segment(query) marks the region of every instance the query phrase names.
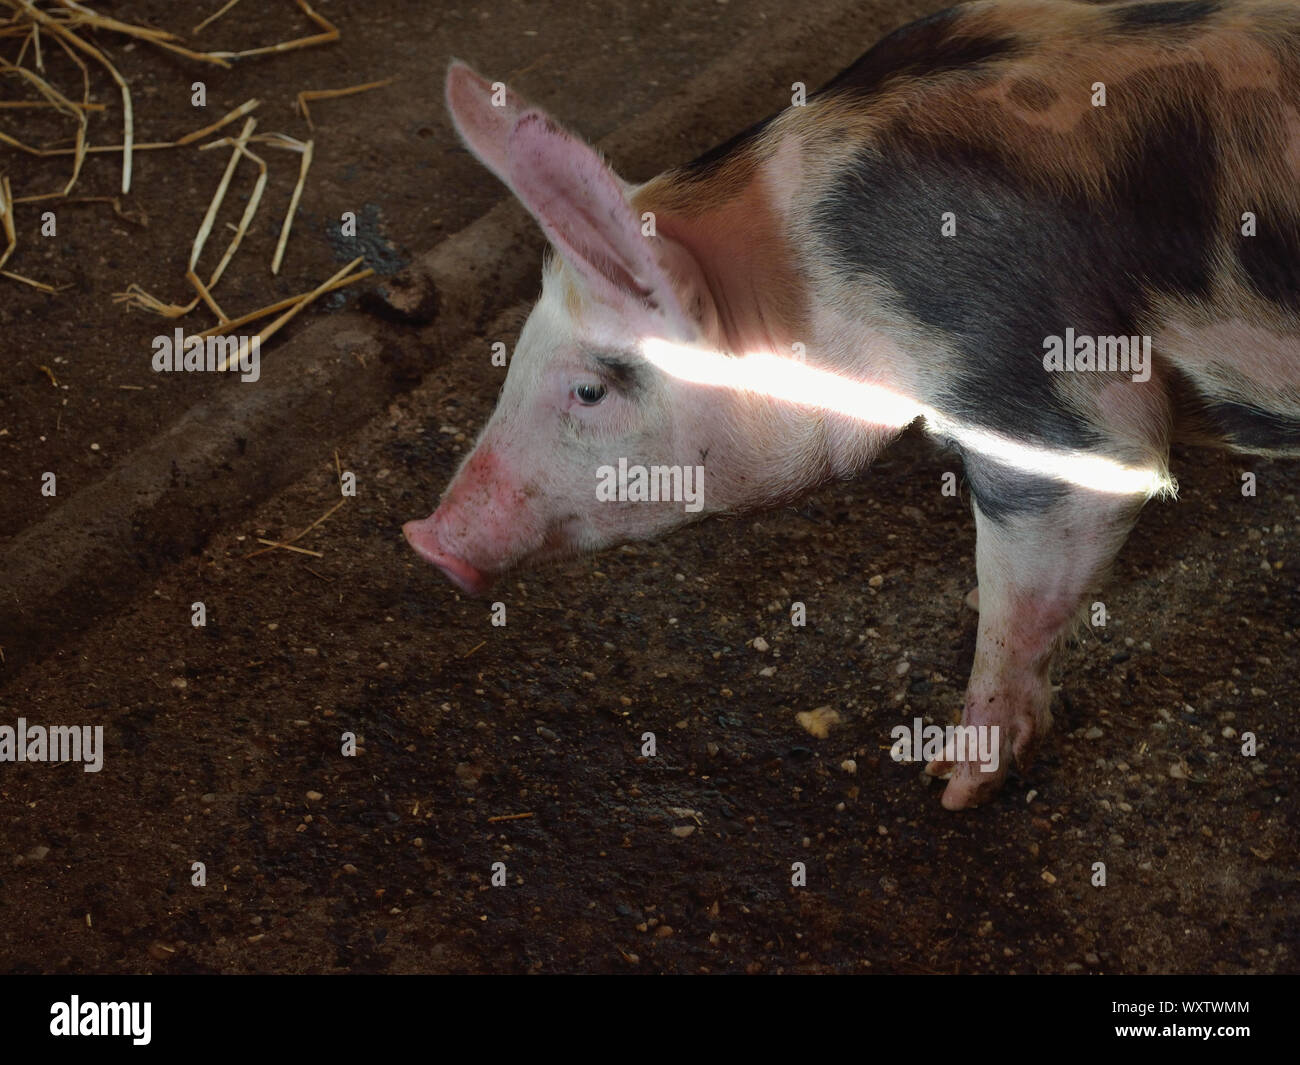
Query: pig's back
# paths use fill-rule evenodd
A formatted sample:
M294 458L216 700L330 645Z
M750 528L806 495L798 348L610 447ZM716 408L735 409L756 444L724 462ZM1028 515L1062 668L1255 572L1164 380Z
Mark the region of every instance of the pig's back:
M1071 448L1094 447L1118 416L1139 436L1159 418L1161 404L1118 394L1118 376L1044 373L1044 340L1071 330L1082 337L1151 337L1157 367L1147 387L1166 398L1184 434L1266 452L1288 452L1300 446L1300 5L1189 0L1113 7L1033 2L965 5L912 24L880 43L803 108L788 112L761 136L777 142L766 162L769 174L781 159L780 138L800 142L807 173L797 178L795 225L819 302L845 306L866 290L927 367L916 379L933 383L926 401L975 425Z

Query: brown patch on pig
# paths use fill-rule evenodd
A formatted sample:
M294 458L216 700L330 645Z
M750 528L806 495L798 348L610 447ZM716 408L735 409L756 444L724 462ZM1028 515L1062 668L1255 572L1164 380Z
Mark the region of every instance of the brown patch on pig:
M1251 34L1249 28L1245 32L1226 28L1193 43L1193 51L1217 74L1224 89L1230 91L1241 89L1278 89L1281 77L1281 68L1274 51L1267 46L1266 42Z
M895 100L858 101L877 121L860 119L849 132L868 138L889 127L982 145L1013 162L1026 179L1043 178L1062 191L1074 189L1103 200L1108 180L1129 144L1159 121L1171 104L1201 114L1212 128L1226 129L1236 115L1249 122L1268 97L1273 109L1300 103L1300 36L1295 17L1269 8L1273 18L1256 18L1262 5L1228 5L1214 28L1183 39L1138 34L1117 40L1106 33L1110 15L1105 8L1020 3L995 6L981 27L994 29L1000 16L1022 41L1022 56L1004 64L1003 77L993 86L937 77L908 87L912 105L900 108ZM1300 159L1300 134L1281 119L1267 123L1268 160L1248 159L1233 151L1222 160L1228 194L1275 190L1287 204L1295 202L1293 174ZM1107 106L1092 106L1093 82L1106 85ZM1286 67L1278 56L1290 56Z
M674 184L674 171L637 190L631 199L634 212L654 211L658 233L683 245L700 265L718 309L725 338L721 346L739 354L770 349L790 353L790 344L806 333L809 294L790 227L792 201L803 178L803 157L798 141L789 138L778 146L768 146L761 166L752 158L747 165L749 182L739 183L740 170L726 169L717 175L718 187L702 188L698 177Z
M1031 77L1023 77L1015 80L1006 86L1006 99L1020 108L1034 112L1044 111L1053 104L1059 95L1056 89L1039 79Z
M761 131L750 134L742 134L737 144L729 150L713 149L721 155L705 164L698 160L654 177L634 193L634 198L652 200L660 210L686 216L713 211L732 201L754 182L759 167L780 142L780 116L774 116ZM708 159L712 152L701 158Z

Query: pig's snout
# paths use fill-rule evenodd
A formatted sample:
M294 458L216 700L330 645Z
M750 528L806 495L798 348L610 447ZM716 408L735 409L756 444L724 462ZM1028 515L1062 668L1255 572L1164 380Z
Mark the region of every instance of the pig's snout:
M478 596L486 593L492 583L491 578L467 562L444 549L437 538L436 514L418 521L407 522L403 527L404 536L413 549L423 558L437 567L460 589L470 595Z
M494 449L479 445L454 478L440 505L429 517L403 525L405 538L419 555L436 566L461 590L471 595L483 595L492 585L495 575L508 564L516 546L518 509L521 496Z

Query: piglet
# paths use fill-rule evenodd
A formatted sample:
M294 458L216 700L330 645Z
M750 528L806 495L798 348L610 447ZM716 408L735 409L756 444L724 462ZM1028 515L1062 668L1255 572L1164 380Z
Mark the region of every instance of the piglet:
M993 797L1013 763L1025 766L1050 725L1049 671L1056 648L1119 550L1145 501L1170 491L1169 446L1182 439L1272 456L1300 452L1300 8L1248 0L1184 0L1103 6L1044 0L997 0L955 7L895 31L822 90L693 162L634 187L622 181L592 147L519 97L455 62L447 73L446 101L463 142L527 207L551 242L540 298L521 332L496 409L433 515L404 526L409 544L467 594L483 594L504 571L663 533L706 515L768 507L862 470L902 429L916 421L963 460L977 527L978 637L961 723L994 742L942 748L927 769L948 778L942 804L962 809Z

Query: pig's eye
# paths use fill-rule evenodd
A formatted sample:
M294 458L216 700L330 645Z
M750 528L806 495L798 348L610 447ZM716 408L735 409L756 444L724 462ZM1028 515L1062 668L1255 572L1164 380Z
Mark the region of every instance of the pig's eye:
M577 385L574 391L577 398L582 404L590 406L597 404L605 397L607 390L605 384L595 384L586 383Z

